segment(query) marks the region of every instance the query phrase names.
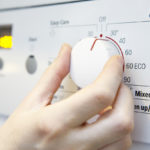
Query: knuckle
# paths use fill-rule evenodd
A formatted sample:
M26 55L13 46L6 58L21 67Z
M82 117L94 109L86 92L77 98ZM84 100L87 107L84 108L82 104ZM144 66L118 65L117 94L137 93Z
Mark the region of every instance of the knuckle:
M99 103L105 107L110 106L108 105L112 105L115 95L112 91L111 89L103 89L98 91L97 89L95 92L95 100Z
M133 131L133 125L134 127L133 122L133 121L134 120L130 119L130 117L123 115L119 115L117 118L117 120L115 124L117 130L120 134L124 135L129 134Z
M63 123L59 123L51 120L52 121L48 120L50 121L40 121L38 127L39 134L42 136L47 136L50 138L48 139L53 139L57 137L59 135L63 133L61 132L63 132L65 128L64 129Z

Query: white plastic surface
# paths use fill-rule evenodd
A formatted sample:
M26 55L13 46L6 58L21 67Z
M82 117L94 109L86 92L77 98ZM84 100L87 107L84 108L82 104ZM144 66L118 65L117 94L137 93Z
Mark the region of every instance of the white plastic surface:
M70 74L72 79L76 84L78 87L82 88L88 85L94 81L98 76L102 70L105 64L111 56L117 55L121 55L118 48L108 40L104 39L100 39L96 40L96 38L85 38L78 42L74 47L71 54L71 61Z
M0 9L5 9L16 8L25 7L36 6L48 4L56 4L61 3L68 2L81 1L79 0L35 0L37 1L33 0L12 0L14 1L10 0L0 0Z

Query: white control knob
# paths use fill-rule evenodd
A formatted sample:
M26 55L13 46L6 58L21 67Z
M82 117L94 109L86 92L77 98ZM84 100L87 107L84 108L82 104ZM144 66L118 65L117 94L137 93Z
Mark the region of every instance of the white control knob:
M78 42L74 47L71 54L71 59L70 74L72 79L75 83L75 84L81 88L82 88L93 82L95 80L102 70L105 64L111 56L116 55L121 55L123 56L121 49L117 43L112 39L108 37L102 38L102 35L101 38L86 38Z

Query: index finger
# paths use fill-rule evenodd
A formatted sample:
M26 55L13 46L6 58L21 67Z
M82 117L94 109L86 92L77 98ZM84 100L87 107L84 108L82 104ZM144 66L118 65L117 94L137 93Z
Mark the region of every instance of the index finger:
M95 82L83 89L67 99L61 102L56 104L54 107L56 107L56 111L60 111L55 114L59 115L57 117L69 126L72 127L77 126L82 124L90 118L97 114L102 110L113 103L114 100L119 87L122 80L123 68L123 60L121 56L113 56L107 63L104 68L102 72L96 80ZM64 119L64 116L68 116L66 117Z
M66 44L63 44L59 53L59 54L52 64L49 66L43 74L41 78L38 82L34 89L32 91L28 96L23 102L20 108L21 108L21 112L24 108L26 110L35 107L45 106L51 103L53 96L59 87L64 77L69 73L70 63L71 48L70 45Z

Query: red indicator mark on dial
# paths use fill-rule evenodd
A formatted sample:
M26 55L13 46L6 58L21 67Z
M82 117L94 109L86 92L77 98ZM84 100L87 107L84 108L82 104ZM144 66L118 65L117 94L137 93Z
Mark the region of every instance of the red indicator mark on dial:
M104 37L103 36L103 34L100 34L100 38Z
M97 40L98 40L100 39L95 39L90 50L92 51Z
M95 45L98 40L109 41L106 39L102 39L103 35L104 34L100 34L100 40L99 38L95 38L95 39L90 50L92 51L93 50Z

